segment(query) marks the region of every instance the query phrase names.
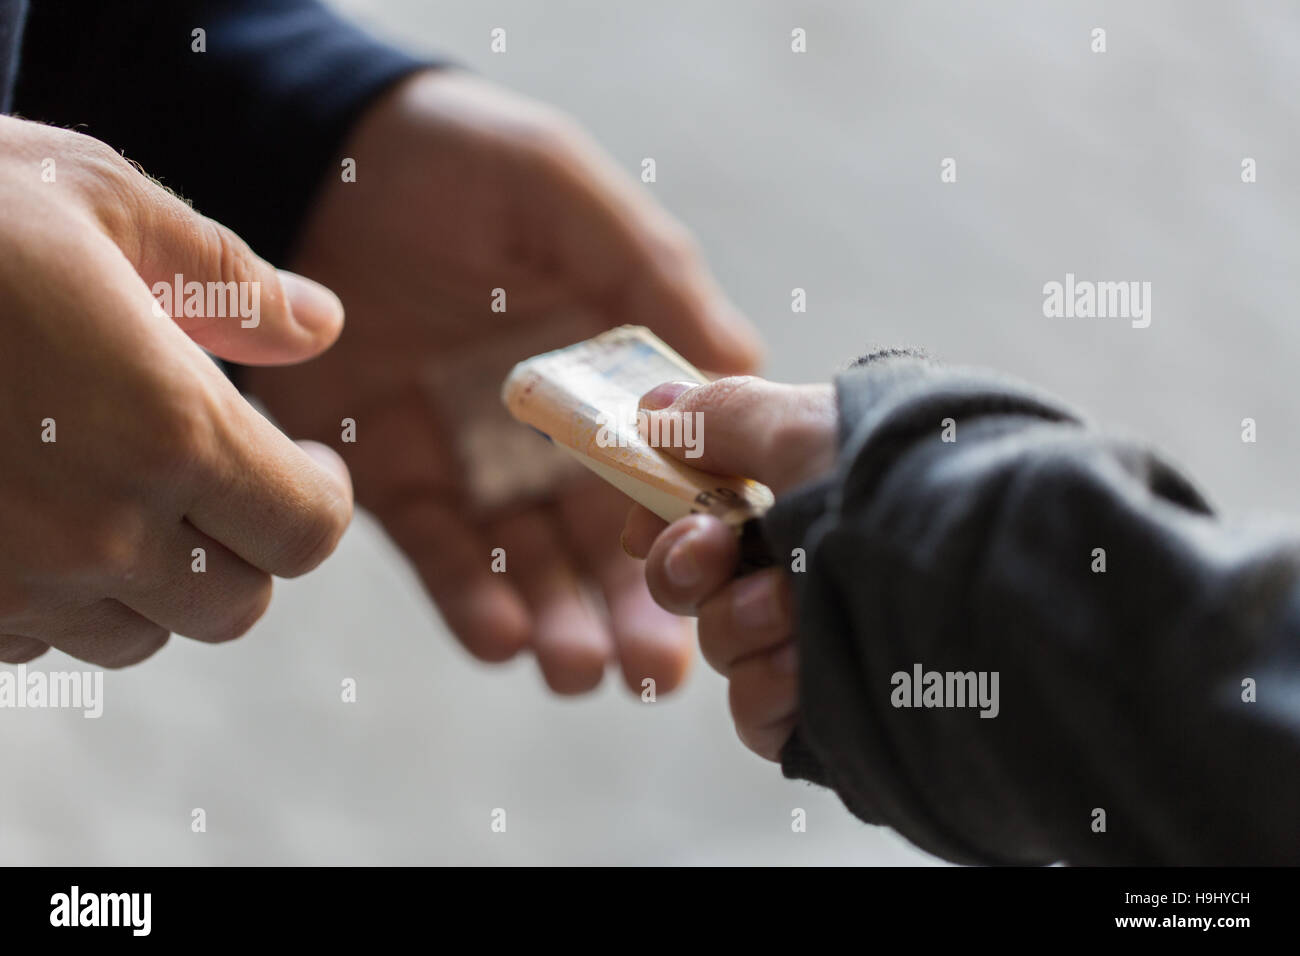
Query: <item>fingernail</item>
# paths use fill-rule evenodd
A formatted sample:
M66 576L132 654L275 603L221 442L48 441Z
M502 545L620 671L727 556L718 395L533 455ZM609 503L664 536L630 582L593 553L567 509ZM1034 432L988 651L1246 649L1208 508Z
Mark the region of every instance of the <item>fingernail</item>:
M761 630L771 629L776 625L778 612L773 579L770 575L764 574L743 578L737 583L733 600L733 619L738 626L748 629Z
M701 570L694 552L695 544L700 532L692 531L683 536L670 550L664 562L665 573L671 583L678 588L686 589L694 586L701 579Z
M684 382L669 382L658 385L643 395L639 402L639 408L649 410L657 410L666 408L685 392L698 386L698 383Z
M304 328L313 331L335 326L342 321L344 310L341 301L335 293L322 284L287 270L278 270L281 285L295 321Z

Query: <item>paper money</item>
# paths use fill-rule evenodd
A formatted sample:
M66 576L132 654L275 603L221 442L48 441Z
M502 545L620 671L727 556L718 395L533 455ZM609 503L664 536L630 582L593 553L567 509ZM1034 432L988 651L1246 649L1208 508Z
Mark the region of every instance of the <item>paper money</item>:
M698 457L706 440L702 415L659 416L661 428L642 434L638 401L642 395L663 382L708 382L704 375L644 327L624 325L577 344L530 358L517 364L502 386L502 400L515 418L542 433L592 471L669 523L693 513L712 514L739 531L746 522L763 514L774 500L768 487L746 478L716 476L689 466L660 448L672 444L688 457Z

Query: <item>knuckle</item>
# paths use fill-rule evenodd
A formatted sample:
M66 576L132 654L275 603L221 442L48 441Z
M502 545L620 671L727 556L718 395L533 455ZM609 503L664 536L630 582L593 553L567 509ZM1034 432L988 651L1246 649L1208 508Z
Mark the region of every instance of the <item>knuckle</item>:
M115 188L132 189L138 187L139 179L138 168L134 166L116 150L101 140L85 134L68 131L71 136L70 147L81 169L85 171L93 181Z
M342 497L335 494L320 502L303 516L281 553L280 576L295 577L309 572L325 560L336 548L351 519L351 505Z
M147 426L138 430L139 441L134 449L137 466L147 477L173 484L199 472L209 460L213 439L213 414L209 403L198 390L188 385L177 388L163 386L151 396Z
M732 414L751 400L757 385L761 380L755 376L743 375L725 377L683 393L683 398L696 410L705 410L714 411L726 415Z
M207 231L206 242L212 275L223 284L233 283L240 284L254 281L257 277L257 269L253 253L244 241L229 229L212 220L206 220Z
M142 515L130 507L118 507L107 510L100 520L89 527L82 544L85 570L97 576L116 581L129 580L135 573L146 534L145 522Z
M122 237L139 231L139 218L144 208L142 201L150 184L138 166L134 165L109 145L93 137L73 132L69 147L84 199L111 235Z
M252 589L243 601L243 607L236 613L229 615L215 628L202 635L201 639L208 643L223 643L235 640L247 634L264 615L270 603L272 591L272 580L267 574L256 588Z

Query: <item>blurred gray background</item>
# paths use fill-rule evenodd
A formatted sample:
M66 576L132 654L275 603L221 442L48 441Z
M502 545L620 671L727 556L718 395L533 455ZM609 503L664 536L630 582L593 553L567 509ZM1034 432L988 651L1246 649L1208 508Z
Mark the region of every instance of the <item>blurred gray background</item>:
M870 344L917 344L948 361L999 367L1075 401L1105 425L1143 435L1183 464L1227 513L1290 521L1300 454L1296 251L1299 167L1300 7L1293 3L789 2L762 0L624 2L348 0L339 4L384 34L420 50L446 52L485 75L574 113L633 176L646 155L658 161L657 197L697 233L722 284L769 338L775 379L819 381ZM97 722L56 710L0 712L0 862L29 864L412 863L933 863L890 833L856 823L830 795L784 779L734 740L721 681L700 665L681 694L644 706L611 677L595 696L565 701L548 695L531 658L492 668L473 663L446 632L402 559L364 515L331 561L307 579L279 584L271 612L245 640L217 649L178 639L146 666L106 675L106 715ZM1135 330L1123 319L1044 319L1042 285L1072 272L1084 279L1151 281L1152 326ZM489 53L489 30L507 28L508 54ZM340 678L358 680L358 703L339 703ZM791 28L807 29L808 53L790 53ZM790 290L807 289L808 313L790 313ZM939 182L942 158L957 158L958 182ZM1240 421L1258 420L1258 444L1241 443ZM1257 159L1258 183L1241 183L1242 157ZM1090 52L1090 30L1107 29L1107 53ZM490 811L507 809L508 832L491 833ZM792 808L807 809L807 833L791 833ZM190 832L192 808L207 811L207 833ZM78 666L51 652L41 668Z

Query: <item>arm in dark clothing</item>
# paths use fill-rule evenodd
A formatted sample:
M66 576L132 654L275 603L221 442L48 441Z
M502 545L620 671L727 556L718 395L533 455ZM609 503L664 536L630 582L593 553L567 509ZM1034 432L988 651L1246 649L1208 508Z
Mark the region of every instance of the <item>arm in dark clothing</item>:
M199 211L234 229L264 258L283 265L313 194L350 127L373 98L399 78L428 64L381 44L313 0L168 0L164 2L33 0L27 19L13 109L27 118L79 128L123 151L166 185L190 199ZM194 52L192 30L205 29L206 52Z
M10 110L13 85L18 63L23 24L26 16L26 0L0 0L0 114L7 114Z
M769 515L767 532L781 554L805 547L808 572L794 575L800 654L800 723L782 754L785 773L831 786L860 819L894 827L928 851L958 862L1049 863L1296 863L1300 857L1300 536L1235 528L1219 520L1189 483L1148 449L1100 435L1061 404L989 373L942 368L909 356L868 360L838 378L842 455L833 474L782 499ZM978 708L897 707L895 672L912 675L918 663L927 672L999 672L998 716L982 718ZM1257 682L1258 703L1243 701L1244 678ZM954 419L956 441L944 442L942 420ZM1105 810L1105 832L1095 831L1096 809Z

